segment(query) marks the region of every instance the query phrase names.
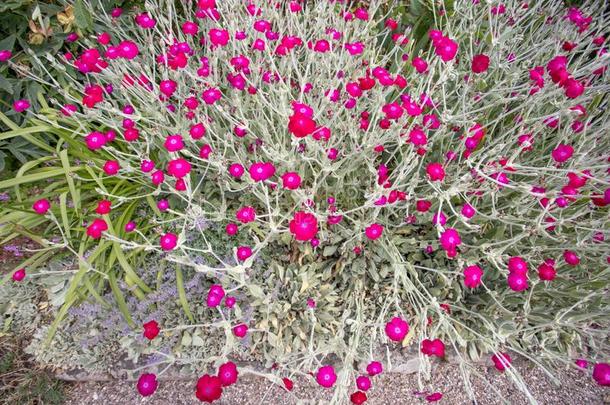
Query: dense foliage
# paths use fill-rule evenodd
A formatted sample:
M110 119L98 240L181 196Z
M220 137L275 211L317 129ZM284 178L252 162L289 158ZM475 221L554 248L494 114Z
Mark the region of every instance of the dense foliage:
M0 216L5 243L20 234L39 242L43 248L13 272L13 280L21 281L58 253L74 257L77 269L59 272L67 276L63 303L46 337L49 344L74 305L95 299L98 312L114 301L125 322L120 331L132 357L155 352L155 346L170 340L173 351L142 374L137 389L144 395L153 394L157 386L155 367L182 364L219 372L202 376L197 385L197 398L213 402L238 376L234 360L259 359L269 368L260 373L289 388L291 375L312 373L321 387L336 387L334 399L363 403L368 382L361 378L354 393L353 382L360 372L375 375L400 349L416 346L428 376L436 359L454 353L463 364L466 389L470 389L470 362L488 353L498 372L506 372L527 392L510 360L517 353L550 370L583 359L596 363L593 376L601 384L608 384L608 281L609 129L606 32L609 17L593 3L570 9L554 1L484 4L471 1L446 2L446 7L420 2L412 14L431 17L407 26L389 17L393 2L373 1L365 8L335 1L277 3L201 0L195 5L156 0L131 13L116 9L88 15L97 31L76 41L73 54L31 56L44 74L35 78L57 91L57 96L21 99L13 104L14 112L32 114L27 126L20 128L4 115L5 139L22 137L49 152L23 165L14 178L0 181L0 188L14 188L14 201ZM196 357L177 355L195 340L222 343ZM183 317L163 316L161 296L179 303ZM162 259L156 284L146 266ZM162 280L175 282L175 293L160 294ZM20 188L34 184L41 191L32 199ZM255 372L252 368L239 366L240 373ZM59 81L52 72L65 72Z

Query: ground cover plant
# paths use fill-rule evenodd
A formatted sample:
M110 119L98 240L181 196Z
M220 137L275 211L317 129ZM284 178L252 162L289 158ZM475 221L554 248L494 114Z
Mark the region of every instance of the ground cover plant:
M48 154L22 166L14 178L0 181L0 189L11 189L15 196L0 218L4 243L23 235L39 243L42 248L11 273L13 283L50 274L36 270L57 254L74 257L75 267L52 272L66 277L62 304L42 343L52 346L65 318L92 315L77 305L96 303L98 312L115 304L125 323L119 330L134 360L142 353L157 355L158 361L143 365L136 389L144 396L154 395L160 376L172 365L192 367L202 375L194 389L200 401L213 402L242 374L257 373L291 390L293 375L310 375L321 387L334 390L333 401L365 402L375 375L392 368L392 356L415 347L422 361L421 376L430 376L435 363L454 355L462 366L465 389L477 400L469 385L477 375L471 363L482 356L528 393L511 358L523 355L552 374L557 367L580 367L602 385L609 385L608 312L610 167L606 33L609 17L598 2L585 2L577 8L555 1L486 3L477 1L413 2L410 13L428 17L409 26L391 17L394 2L373 1L364 5L338 1L253 2L201 0L195 3L154 0L131 12L116 8L89 15L100 31L77 40L78 52L33 57L46 75L30 77L56 90L57 97L37 96L38 110L29 98L15 101L13 110L30 118L22 129L0 114L9 129L3 138L49 136ZM179 304L181 316L163 316L164 299ZM43 191L31 199L21 189L34 183ZM421 397L433 402L442 399L442 387ZM184 356L184 347L193 345L211 350ZM244 362L256 358L267 366L261 371ZM56 80L51 71L66 71L65 85ZM150 260L165 263L150 276Z

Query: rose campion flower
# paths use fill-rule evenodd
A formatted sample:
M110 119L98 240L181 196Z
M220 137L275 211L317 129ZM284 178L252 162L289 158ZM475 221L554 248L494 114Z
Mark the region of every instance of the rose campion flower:
M576 253L570 250L565 250L563 254L564 259L566 263L572 266L576 266L580 263L580 259Z
M544 281L551 281L555 279L557 273L553 265L549 263L546 262L542 263L538 266L538 274L540 279Z
M104 215L110 213L111 209L111 201L106 200L102 200L100 201L99 201L97 206L95 210L96 213L100 215Z
M377 361L371 361L367 366L366 370L369 376L374 376L382 373L383 371L383 367L381 363Z
M318 231L318 223L315 215L301 211L295 213L292 220L290 221L289 226L290 231L297 241L308 241L314 238L314 237Z
M519 292L529 288L527 275L519 273L510 273L507 279L508 286L514 291Z
M251 165L249 171L250 176L253 180L257 182L266 180L272 177L275 173L275 167L272 163L266 162L258 162Z
M445 176L445 172L442 164L440 163L431 163L427 165L426 171L431 181L441 181L443 180Z
M597 363L594 365L592 377L596 381L598 385L603 386L610 386L610 364L606 363Z
M13 281L18 282L22 281L25 277L26 276L26 272L24 268L22 268L13 272L12 276L11 276Z
M238 376L238 372L236 364L230 361L223 364L219 367L218 373L218 377L220 380L223 387L229 386L233 384L237 381Z
M405 337L409 331L409 326L407 322L401 318L397 317L393 317L385 326L385 331L388 338L394 341L402 341Z
M429 356L435 356L441 358L445 358L445 346L443 342L439 339L429 340L431 339L424 339L421 343L421 352Z
M222 286L217 284L212 284L209 289L206 301L208 307L214 307L219 306L225 294L225 292Z
M254 208L250 206L246 206L241 208L236 212L236 219L240 222L244 224L246 224L252 222L256 220L256 212Z
M316 128L316 124L314 120L310 117L304 114L300 113L294 113L289 119L288 129L291 134L298 138L302 138L313 133Z
M332 387L335 383L337 379L337 376L333 367L329 365L327 365L319 368L316 375L316 380L320 386L327 388Z
M282 176L282 181L283 187L289 190L294 190L298 188L300 186L301 182L301 177L295 172L288 172L283 175Z
M153 340L159 334L160 330L158 324L155 320L152 320L148 322L143 324L144 332L143 331L143 336L150 340Z
M482 73L486 71L488 69L490 60L488 56L483 54L479 54L474 56L472 60L471 69L473 73Z
M182 178L186 176L190 173L192 167L190 163L186 160L182 158L180 158L169 161L167 168L167 173L172 176L176 178Z
M369 377L363 375L356 377L356 384L359 390L363 391L367 391L371 386L371 381Z
M166 251L173 250L177 245L178 240L178 236L172 233L165 233L167 234L163 234L160 238L160 244L162 249Z
M375 240L381 237L383 232L384 228L382 225L375 223L369 226L365 229L365 233L366 237L370 240Z
M498 353L493 355L492 355L491 359L496 369L502 372L504 372L506 368L510 367L512 360L509 354L507 353Z
M480 267L476 265L472 265L465 268L463 272L464 276L464 285L469 288L477 288L481 283L481 279L483 275L483 271Z
M13 104L13 108L16 112L20 113L30 108L30 106L31 106L29 101L25 99L19 99L21 100L16 100Z
M239 246L236 250L236 255L238 259L238 260L243 261L247 260L252 254L252 249L248 246Z
M434 402L442 400L443 394L439 392L435 392L426 396L425 399L429 402Z
M565 162L572 157L574 150L572 146L570 145L564 144L560 144L554 149L553 149L551 154L553 159L558 163L562 163Z
M216 376L211 376L206 374L198 379L196 386L196 397L201 401L210 403L217 400L221 397L223 392L222 387L222 383L220 378Z
M150 396L157 390L158 384L155 374L146 373L139 376L137 384L137 389L140 395L145 396Z
M360 405L365 403L367 399L367 396L365 392L360 391L356 391L350 395L350 401L355 405Z
M521 257L519 256L510 257L507 263L508 265L508 269L510 273L515 273L523 275L526 275L528 271L528 266L527 262Z
M103 232L107 230L108 230L108 226L105 220L98 218L97 218L93 220L93 221L87 228L86 234L93 239L97 239L101 238Z
M51 205L48 199L40 199L36 201L35 201L32 207L33 210L38 214L43 215L47 213L51 207Z
M232 329L234 335L239 338L242 338L246 336L248 329L247 325L245 324L239 324L234 327L233 330Z

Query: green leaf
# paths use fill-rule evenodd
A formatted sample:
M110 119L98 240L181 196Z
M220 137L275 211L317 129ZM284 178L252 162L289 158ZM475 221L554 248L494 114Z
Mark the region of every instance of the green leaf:
M75 186L74 181L71 175L71 169L70 164L68 160L68 150L64 149L59 154L66 178L76 212L80 212L80 199Z
M177 289L179 297L179 300L184 311L187 316L191 322L194 322L194 318L190 310L184 287L183 278L183 274L181 269L178 264L176 267L176 281Z
M115 274L111 272L109 275L109 279L111 288L116 300L119 309L128 324L132 327L136 326L135 325L131 317L125 301L124 296L117 283Z
M181 345L187 347L191 345L192 341L192 339L190 335L186 330L183 334L181 341Z
M74 4L74 12L75 22L78 27L84 30L88 30L92 28L93 24L92 17L89 11L82 0L77 0Z

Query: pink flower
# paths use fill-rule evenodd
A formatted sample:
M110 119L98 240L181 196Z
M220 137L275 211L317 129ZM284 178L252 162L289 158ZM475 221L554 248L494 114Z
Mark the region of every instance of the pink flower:
M239 209L236 213L236 219L242 223L246 224L247 223L252 222L256 220L256 213L254 208L250 206L246 206Z
M148 322L143 324L143 336L147 338L148 340L152 340L156 337L157 337L160 331L160 329L158 323L154 320L152 320Z
M249 171L252 180L257 181L264 181L272 177L275 173L275 167L272 163L264 162L258 162L251 165Z
M96 150L101 148L105 145L107 141L106 137L103 133L96 131L89 133L85 138L85 142L87 146L90 150Z
M488 69L490 60L489 61L489 57L483 54L478 54L473 57L472 62L471 68L473 73L482 73L486 71Z
M166 233L160 237L160 244L162 249L166 251L172 250L177 246L178 236L172 233Z
M294 236L296 240L302 241L306 241L310 240L315 237L315 236L318 231L318 223L315 215L301 211L294 213L293 219L290 222L289 227L290 231Z
M587 360L583 359L577 359L575 362L576 366L582 369L586 369L588 368L588 364Z
M190 173L191 169L191 164L186 160L182 158L171 160L168 164L167 173L172 176L178 178L182 178L186 176Z
M473 206L467 203L466 203L462 206L461 210L461 214L466 218L469 219L473 217L476 213L476 212Z
M140 165L140 170L141 170L145 173L147 173L151 171L155 168L155 162L154 162L151 160L143 160L141 164Z
M556 162L561 163L562 163L570 159L573 154L574 150L572 146L571 145L563 144L559 144L551 153L552 157Z
M379 374L383 372L383 367L381 363L377 361L373 361L368 364L366 369L369 376L374 376Z
M223 387L229 386L233 384L237 381L238 376L238 372L237 367L233 362L229 361L229 362L222 364L219 368L218 373L218 377L220 380Z
M441 181L443 180L445 176L445 172L442 164L440 163L431 163L427 165L426 171L431 181Z
M369 377L362 375L356 378L356 384L358 389L362 391L367 391L371 386L371 382L369 378Z
M145 396L150 396L157 390L158 384L155 374L145 373L140 376L137 383L137 389L140 395Z
M159 86L160 92L164 94L165 96L169 97L174 93L177 88L177 84L175 81L171 80L164 80L160 82Z
M238 324L240 325L236 325L232 330L234 335L239 338L242 338L246 336L248 329L247 325L245 324Z
M337 379L337 374L336 376L333 366L327 365L319 368L316 375L316 382L323 387L328 388L332 387L335 383Z
M361 405L366 402L367 398L367 394L361 391L356 391L350 395L350 401L355 405Z
M227 45L230 38L228 31L223 29L211 29L209 32L209 38L211 43L215 46L225 46Z
M244 261L249 258L252 254L252 250L250 247L246 246L239 246L237 249L236 253L237 257L240 261Z
M507 282L511 290L519 292L524 290L528 288L528 279L526 274L523 274L514 272L510 273L507 279Z
M428 68L428 66L427 62L423 59L419 57L416 57L412 59L411 63L412 65L416 70L419 74L426 72Z
M510 273L516 273L524 275L526 275L528 270L528 264L522 257L516 256L514 257L509 258L508 263L508 269Z
M316 124L314 120L310 117L303 114L297 112L290 117L288 127L289 132L298 138L306 137L308 135L314 132L316 128Z
M502 372L505 371L506 368L510 367L512 360L509 354L507 353L497 353L492 356L491 359L494 364L496 369Z
M119 55L124 58L130 60L135 58L139 54L139 50L138 46L134 42L128 41L122 41L118 46Z
M93 221L87 228L86 234L93 239L97 239L101 238L103 232L107 230L108 226L105 220L98 218L97 218L93 220Z
M435 356L441 358L445 357L445 346L443 342L439 339L429 340L431 339L424 339L421 343L421 352L429 356Z
M580 259L576 253L570 250L565 250L563 254L564 259L566 263L572 266L576 266L580 263Z
M166 137L166 139L164 143L164 147L170 152L175 152L179 151L184 148L184 144L182 136L178 134L174 134L176 135L171 135Z
M445 62L452 60L456 56L458 49L458 44L454 41L447 37L442 36L439 40L433 40L433 44L435 47L435 53Z
M295 172L288 172L282 175L282 179L283 187L290 190L294 190L298 188L300 186L301 182L301 177Z
M435 402L441 400L443 396L443 394L439 392L436 392L426 396L425 399L429 402Z
M237 234L238 232L238 228L237 224L231 223L230 223L226 225L225 230L227 234L227 235L232 236Z
M45 199L40 199L36 201L35 201L32 207L34 211L38 214L43 215L47 213L51 206L49 200Z
M461 239L459 233L453 228L448 228L442 232L440 238L440 242L444 250L448 251L457 248L461 243Z
M0 62L4 62L10 59L12 55L12 53L10 50L2 49L4 50L0 50Z
M111 209L111 201L107 200L102 200L100 201L99 201L97 206L95 210L96 213L100 215L104 215L110 213Z
M465 268L463 272L464 276L464 285L469 288L477 288L481 283L481 279L483 274L483 270L477 265L473 265Z
M206 301L208 307L215 307L219 305L225 295L225 292L221 285L217 284L212 284L209 289Z
M577 80L572 78L568 78L563 84L564 89L566 97L571 98L569 99L574 99L578 97L584 93L585 88L583 84Z
M409 327L408 323L404 320L398 317L393 317L385 326L385 332L389 339L396 341L402 341L405 337L409 331Z
M238 179L242 176L245 170L243 166L238 163L234 163L230 165L228 170L230 175Z
M592 377L600 386L610 386L610 364L606 363L598 363L594 365Z
M375 240L381 237L383 232L384 228L381 224L373 223L365 229L365 233L366 237L370 240Z
M24 268L23 268L16 270L12 275L12 280L18 282L22 281L25 277L26 276L26 272Z
M546 281L551 281L555 279L557 273L556 272L555 268L550 264L546 262L542 262L538 267L538 274L540 279Z
M221 380L217 377L206 374L198 379L196 387L196 397L201 401L210 403L215 401L219 399L222 395L222 385Z
M28 100L24 99L19 99L21 100L17 100L13 103L13 107L15 111L19 113L24 111L28 109L31 106Z

